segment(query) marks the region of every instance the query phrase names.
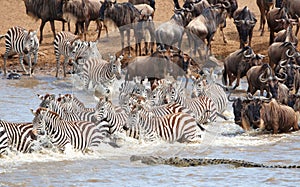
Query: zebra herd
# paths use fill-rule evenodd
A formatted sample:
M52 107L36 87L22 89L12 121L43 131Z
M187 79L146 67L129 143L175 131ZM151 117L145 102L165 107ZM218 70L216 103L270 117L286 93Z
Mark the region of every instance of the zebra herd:
M218 113L220 116L227 106L227 98L223 88L213 82L208 83L205 77L199 77L194 79L193 88L194 92L188 96L185 89L181 87L181 82L164 79L157 81L151 88L147 81L142 81L139 79L129 82L123 82L119 90L119 103L115 103L107 97L100 97L94 108L87 108L81 100L72 94L58 95L51 94L37 95L41 101L38 108L32 111L34 117L31 123L13 123L5 121L0 121L0 153L5 154L8 149L14 150L25 153L36 151L36 147L43 148L49 148L60 151L64 151L69 144L75 150L84 152L95 149L102 144L108 144L112 146L118 146L114 140L125 135L129 138L147 141L155 141L160 140L168 142L195 143L201 142L201 137L202 131L206 131L205 126L216 120ZM41 142L42 139L48 141L48 145ZM183 94L191 98L183 99Z

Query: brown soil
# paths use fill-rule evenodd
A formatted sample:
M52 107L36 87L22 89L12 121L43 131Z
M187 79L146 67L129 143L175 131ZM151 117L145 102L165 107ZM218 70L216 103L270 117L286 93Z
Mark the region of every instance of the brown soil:
M38 30L40 25L40 20L37 21L27 15L26 15L24 2L20 0L4 0L6 1L1 1L0 12L1 17L0 34L5 34L10 27L15 26L21 26L27 29L33 29ZM227 45L223 43L222 38L219 32L216 33L214 40L212 43L212 53L221 61L230 53L238 49L239 47L238 34L232 19L227 19L227 26L224 30L228 41ZM53 36L48 22L44 29L44 39L43 43L40 47L38 66L35 71L35 73L40 73L53 74L55 70L55 60L53 46ZM254 12L258 20L257 24L256 24L252 41L252 47L256 53L267 55L267 51L269 38L269 33L266 29L265 35L261 37L258 30L259 26L259 20L260 16L256 1L242 0L238 0L239 9L240 8L247 6ZM120 44L115 31L114 33L110 32L108 40L104 37L106 32L102 31L99 47L100 52L105 55L105 54L109 53L113 54L120 50ZM156 7L157 7L154 20L159 22L166 21L173 15L173 0L157 0ZM8 69L21 69L17 58L13 58L8 62L10 66ZM90 30L88 39L93 41L96 37L95 25L93 22L88 30ZM0 54L3 54L5 50L4 39L0 43ZM56 21L56 30L57 32L61 30L61 23ZM179 0L180 4L183 5L183 0ZM3 66L3 59L1 59L1 66ZM115 39L113 44L111 39ZM126 0L118 1L119 2L123 2ZM73 27L71 31L75 31Z

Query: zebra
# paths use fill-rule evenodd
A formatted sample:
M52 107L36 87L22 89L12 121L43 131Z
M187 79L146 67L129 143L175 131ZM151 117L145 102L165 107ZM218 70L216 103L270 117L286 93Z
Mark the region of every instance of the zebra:
M74 59L70 58L71 54L74 50L74 48L73 43L74 43L78 40L80 40L80 37L70 32L66 31L61 31L56 34L54 41L54 51L56 59L56 77L58 77L60 65L60 56L62 55L64 56L63 69L64 77L66 77L66 66L69 61Z
M218 112L222 114L225 111L227 107L228 101L226 93L222 87L216 83L212 82L207 84L205 80L206 79L199 78L195 78L192 85L193 89L193 95L195 95L197 97L201 95L203 95L211 98L214 102L216 106Z
M38 135L42 135L47 134L50 138L51 143L57 147L61 149L65 148L66 144L70 144L75 150L79 150L83 152L87 150L88 148L93 147L97 147L102 142L105 137L101 134L99 129L94 123L86 121L68 121L62 120L58 114L49 110L45 108L40 107L35 111L31 110L34 115L33 124L33 129Z
M169 142L173 142L177 141L183 143L181 142L186 142L190 143L198 141L196 133L198 124L195 119L195 118L190 115L186 113L175 113L167 115L160 117L155 116L150 112L144 115L138 107L131 111L128 117L128 121L127 121L129 128L132 126L139 126L146 132L146 136L148 136L152 138L159 137L163 140Z
M14 27L10 28L5 35L0 35L0 39L4 37L5 37L5 44L6 50L4 54L4 75L6 76L7 72L6 67L6 63L7 59L11 52L16 52L19 56L19 60L22 68L25 73L25 74L29 74L31 77L33 73L33 68L37 63L39 46L39 42L37 36L37 32L32 30L27 31L26 29L18 26ZM25 67L23 63L24 55L26 56L28 61L29 67L29 73L25 68ZM33 65L31 62L31 54L33 54L34 58Z
M33 129L33 125L31 122L27 123L15 123L2 120L0 120L0 127L4 128L7 135L9 148L10 148L14 150L15 149L20 152L24 153L28 153L32 151L32 149L31 149L34 144L34 140L36 140L36 136L34 134Z
M94 88L97 84L101 84L105 85L110 84L116 79L114 78L120 79L121 77L121 61L123 57L124 56L120 56L117 60L115 56L110 56L110 62L108 62L102 59L93 58L86 61L83 66L83 71L81 75L81 78L84 82L84 86L87 90L89 87L91 81Z
M196 119L198 123L202 124L204 123L211 122L215 121L218 114L216 108L216 106L212 99L206 96L200 96L196 98L192 98L188 99L184 96L184 91L182 87L176 88L172 86L173 87L170 87L167 94L166 93L166 97L169 102L173 102L178 103L185 107L189 109L193 112Z
M4 127L0 126L0 156L6 153L8 146L8 137Z
M109 130L110 134L112 134L116 132L123 132L123 129L124 131L126 126L126 122L128 115L124 112L126 111L119 111L107 98L100 98L96 106L97 114L97 120L102 121L104 120L108 122L109 124Z
M150 92L146 89L145 85L141 84L139 81L129 82L131 81L127 81L122 83L120 88L119 89L119 104L122 106L127 103L128 103L128 99L129 99L128 95L133 94L137 94L142 96L146 98L148 97L148 92Z

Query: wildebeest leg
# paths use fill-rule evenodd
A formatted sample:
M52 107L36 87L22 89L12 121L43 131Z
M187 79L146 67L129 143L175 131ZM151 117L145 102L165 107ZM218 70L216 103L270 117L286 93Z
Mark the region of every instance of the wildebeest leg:
M131 57L131 52L130 39L130 29L128 29L126 30L127 40L127 46L129 47L128 52L129 50L129 55L127 56Z
M298 25L297 23L296 28L295 34L297 37L299 29L299 24L300 24L298 19L297 18L298 22Z
M66 22L62 21L62 31L65 31L65 23Z
M269 45L271 45L274 41L274 31L270 30L270 38Z
M50 21L51 29L54 37L54 39L56 35L55 30L54 20Z
M99 39L101 34L102 26L102 24L100 20L96 20L96 23L98 28L98 32L97 39Z
M39 42L41 45L43 38L43 29L45 25L45 23L46 23L43 19L40 26L40 38Z
M251 44L253 33L253 29L252 29L249 34L249 45L251 48Z
M121 41L122 55L124 55L124 30L122 30L121 32L120 30Z
M90 23L89 19L87 19L85 20L84 29L84 40L86 40L86 36L88 31L88 28Z
M239 86L240 82L240 78L241 74L239 71L236 77L236 85L232 88L235 89Z
M223 38L223 42L226 43L227 43L227 40L223 30L223 27L220 27L220 31L222 35Z

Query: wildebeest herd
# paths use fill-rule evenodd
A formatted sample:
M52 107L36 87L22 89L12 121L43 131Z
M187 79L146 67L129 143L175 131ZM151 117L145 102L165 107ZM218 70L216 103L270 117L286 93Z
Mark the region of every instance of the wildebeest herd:
M102 2L95 0L24 0L27 14L41 20L39 40L36 31L14 26L0 38L5 38L4 75L7 75L6 64L8 56L13 52L17 53L23 71L31 76L38 61L38 51L43 39L43 27L49 20L54 37L53 43L56 60L56 77L59 77L60 67L60 56L64 56L63 67L63 76L67 77L67 66L72 65L71 73L82 81L86 90L92 89L101 90L95 108L87 108L76 96L68 94L56 96L49 94L39 96L42 101L37 109L32 111L34 115L33 121L28 123L13 123L0 120L0 155L8 147L24 152L31 152L34 144L46 145L37 140L45 136L53 147L64 150L67 144L78 150L85 151L102 143L108 143L115 146L112 141L119 132L130 137L152 141L158 138L170 142L199 142L201 131L207 131L205 125L215 122L217 118L228 120L224 113L227 108L228 101L232 102L234 121L246 131L258 129L276 134L299 130L298 123L300 100L298 93L300 85L299 62L300 53L297 49L298 15L299 1L285 0L279 3L269 0L256 0L261 14L260 35L264 34L266 19L270 33L268 53L264 55L255 53L251 46L254 26L258 20L248 6L238 7L237 0L186 0L181 7L178 1L174 0L174 14L170 19L156 27L153 20L156 8L154 0L134 1L119 3L115 0L106 0ZM222 73L216 73L216 69L205 69L202 65L208 61L213 53L211 46L218 28L222 32L223 42L228 43L223 31L226 26L227 16L235 25L239 37L240 47L223 59ZM121 49L118 55L110 55L106 61L97 46L99 42L102 27L106 28L106 37L110 37L107 30L107 24L109 20L113 21L120 31L121 41ZM118 105L110 100L112 84L121 79L125 70L125 80L119 89ZM87 41L86 35L91 21L96 21L98 32L96 41ZM70 23L75 22L75 34L68 31L55 32L54 21L60 21L70 29ZM245 76L248 84L247 95L236 95L235 91L240 85L240 80ZM188 37L189 51L183 52L181 45L184 36ZM131 29L135 40L135 58L131 52ZM188 87L189 79L193 82L191 91ZM25 68L23 60L29 65L29 71ZM179 80L182 76L186 81L184 85ZM127 48L124 43L125 33L127 38ZM268 63L264 61L266 55L270 58ZM222 76L222 84L218 79L218 74ZM35 56L31 64L31 54ZM140 46L143 40L146 47ZM296 33L292 30L296 24ZM14 77L13 71L9 76Z

